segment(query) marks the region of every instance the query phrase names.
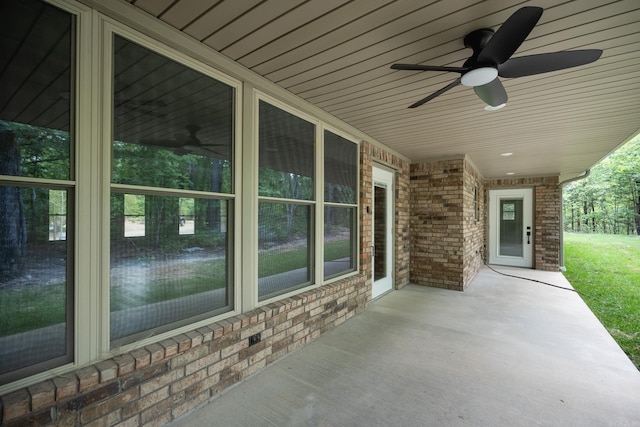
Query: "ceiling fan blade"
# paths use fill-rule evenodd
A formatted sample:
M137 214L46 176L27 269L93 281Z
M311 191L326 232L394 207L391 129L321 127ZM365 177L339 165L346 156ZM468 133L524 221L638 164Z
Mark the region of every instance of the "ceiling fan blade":
M519 9L509 17L495 33L487 43L478 56L477 62L481 64L502 64L510 58L524 41L535 26L543 13L543 9L539 7L532 7L530 6Z
M170 148L179 147L185 144L182 143L182 142L174 140L161 140L145 139L139 141L139 144L144 145L149 145L153 146Z
M487 84L479 86L474 87L474 90L477 96L489 105L495 107L502 104L506 104L508 97L506 91L500 80L497 78L491 82Z
M519 57L510 59L498 67L500 76L508 78L527 76L560 70L587 64L596 61L602 54L603 50L593 49L578 50L539 54Z
M461 83L461 78L458 78L448 85L442 88L428 96L413 104L407 108L415 108L422 105L440 95L453 88Z
M464 73L470 69L467 67L455 67L439 66L435 66L416 64L404 64L398 63L391 66L392 69L403 70L426 71L452 72Z

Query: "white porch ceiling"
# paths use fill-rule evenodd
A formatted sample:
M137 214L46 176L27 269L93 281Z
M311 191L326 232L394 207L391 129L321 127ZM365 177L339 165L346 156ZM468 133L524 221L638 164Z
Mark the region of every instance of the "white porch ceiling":
M519 176L561 175L561 179L579 175L640 130L640 1L580 0L572 1L462 0L458 1L398 0L128 0L134 5L355 127L414 161L468 155L486 178L504 178L507 171ZM459 74L390 70L392 63L417 63L459 67L472 53L461 42L466 34L478 28L498 28L513 12L524 6L542 6L545 10L538 24L513 56L577 49L603 49L603 55L597 62L581 67L529 77L502 80L510 98L505 109L488 113L471 88L459 86L414 110L407 106L453 81ZM510 157L499 156L505 152L515 153Z

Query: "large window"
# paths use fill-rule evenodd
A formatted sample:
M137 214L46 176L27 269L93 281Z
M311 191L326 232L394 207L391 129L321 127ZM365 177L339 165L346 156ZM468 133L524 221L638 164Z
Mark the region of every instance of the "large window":
M324 274L325 278L335 277L356 270L357 250L357 205L358 183L357 170L358 160L356 144L332 132L325 130L324 135L324 264Z
M143 34L98 13L82 2L55 0L14 0L0 2L0 265L0 393L94 363L101 356L132 350L315 286L357 271L357 144L325 128L322 122L286 106L284 102L253 93L243 94L243 83L216 71L214 65L197 61L200 46L185 37L182 52L170 48L174 41L161 31ZM243 99L251 105L237 105Z
M35 0L3 1L0 24L0 384L72 361L73 350L73 222L75 182L73 157L74 137L72 130L72 102L74 98L74 16Z
M258 236L259 240L258 259L258 296L261 300L312 284L313 276L314 259L313 253L315 224L314 217L314 185L316 128L314 124L264 101L259 102L259 189Z
M113 126L112 161L110 287L110 337L114 346L219 313L229 310L233 303L232 294L231 220L234 203L233 163L234 129L234 89L226 84L157 53L137 43L116 35L114 39Z

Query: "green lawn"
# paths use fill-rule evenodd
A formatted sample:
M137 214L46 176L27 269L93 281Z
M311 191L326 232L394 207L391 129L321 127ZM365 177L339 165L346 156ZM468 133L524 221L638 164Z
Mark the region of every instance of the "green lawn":
M583 299L638 368L640 369L640 237L613 235L564 233L566 277L574 287L580 292Z

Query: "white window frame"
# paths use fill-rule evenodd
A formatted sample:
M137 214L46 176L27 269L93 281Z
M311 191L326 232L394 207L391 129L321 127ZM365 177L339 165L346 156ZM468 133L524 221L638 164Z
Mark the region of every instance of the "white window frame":
M320 244L320 248L322 256L321 271L324 275L324 207L332 207L355 208L356 222L355 231L354 229L356 247L355 270L324 280L324 283L331 283L359 273L360 268L358 260L358 255L360 252L360 215L359 206L360 184L360 159L359 142L352 136L328 125L322 124L322 131L321 147L322 159L320 160L322 163L322 219L322 238ZM324 197L324 133L326 130L355 144L357 152L356 161L356 179L357 185L355 191L355 203L350 204L344 203L325 202Z
M216 316L192 323L130 343L119 345L110 339L110 311L109 307L110 277L108 268L102 268L101 291L103 304L97 310L102 311L99 346L101 354L115 355L159 341L206 325L216 321L242 312L240 301L241 288L239 278L242 260L239 252L241 244L237 244L241 235L241 177L240 154L242 150L242 121L241 116L242 82L225 75L160 41L143 34L109 18L101 16L103 22L100 40L101 70L113 70L113 39L115 35L122 37L202 74L228 85L234 89L234 123L233 188L231 193L216 193L165 188L161 190L162 195L173 195L186 197L211 196L234 203L232 223L232 232L235 242L230 243L229 259L233 264L233 277L230 290L233 301L230 310ZM143 191L147 194L159 193L157 188L111 183L112 117L113 76L109 73L104 73L101 83L103 103L99 106L104 125L101 140L103 176L101 191L103 208L101 225L103 243L101 265L110 266L110 224L109 199L112 189L131 191Z
M121 1L43 0L74 15L76 20L75 61L75 111L73 122L75 148L73 152L74 180L62 181L62 185L75 186L74 212L67 214L74 219L74 338L73 362L0 386L1 395L99 361L212 323L256 308L360 273L359 260L355 260L356 270L324 281L324 130L330 131L358 145L357 171L358 175L357 198L360 190L360 140L355 135L365 136L360 131L339 121L322 110L307 103L211 49ZM231 311L116 348L111 347L109 320L110 217L112 120L112 54L113 34L117 34L210 77L232 86L235 91L233 194L215 194L234 203L233 232L234 238L229 255L233 262L233 306ZM315 168L315 199L309 202L314 208L314 284L258 302L257 280L258 212L258 111L260 99L314 124L316 135ZM343 205L356 208L356 254L360 253L360 212L358 199L354 205ZM35 184L40 181L17 177L10 177L17 182ZM189 196L189 191L175 190L175 194ZM117 188L128 190L123 184Z

